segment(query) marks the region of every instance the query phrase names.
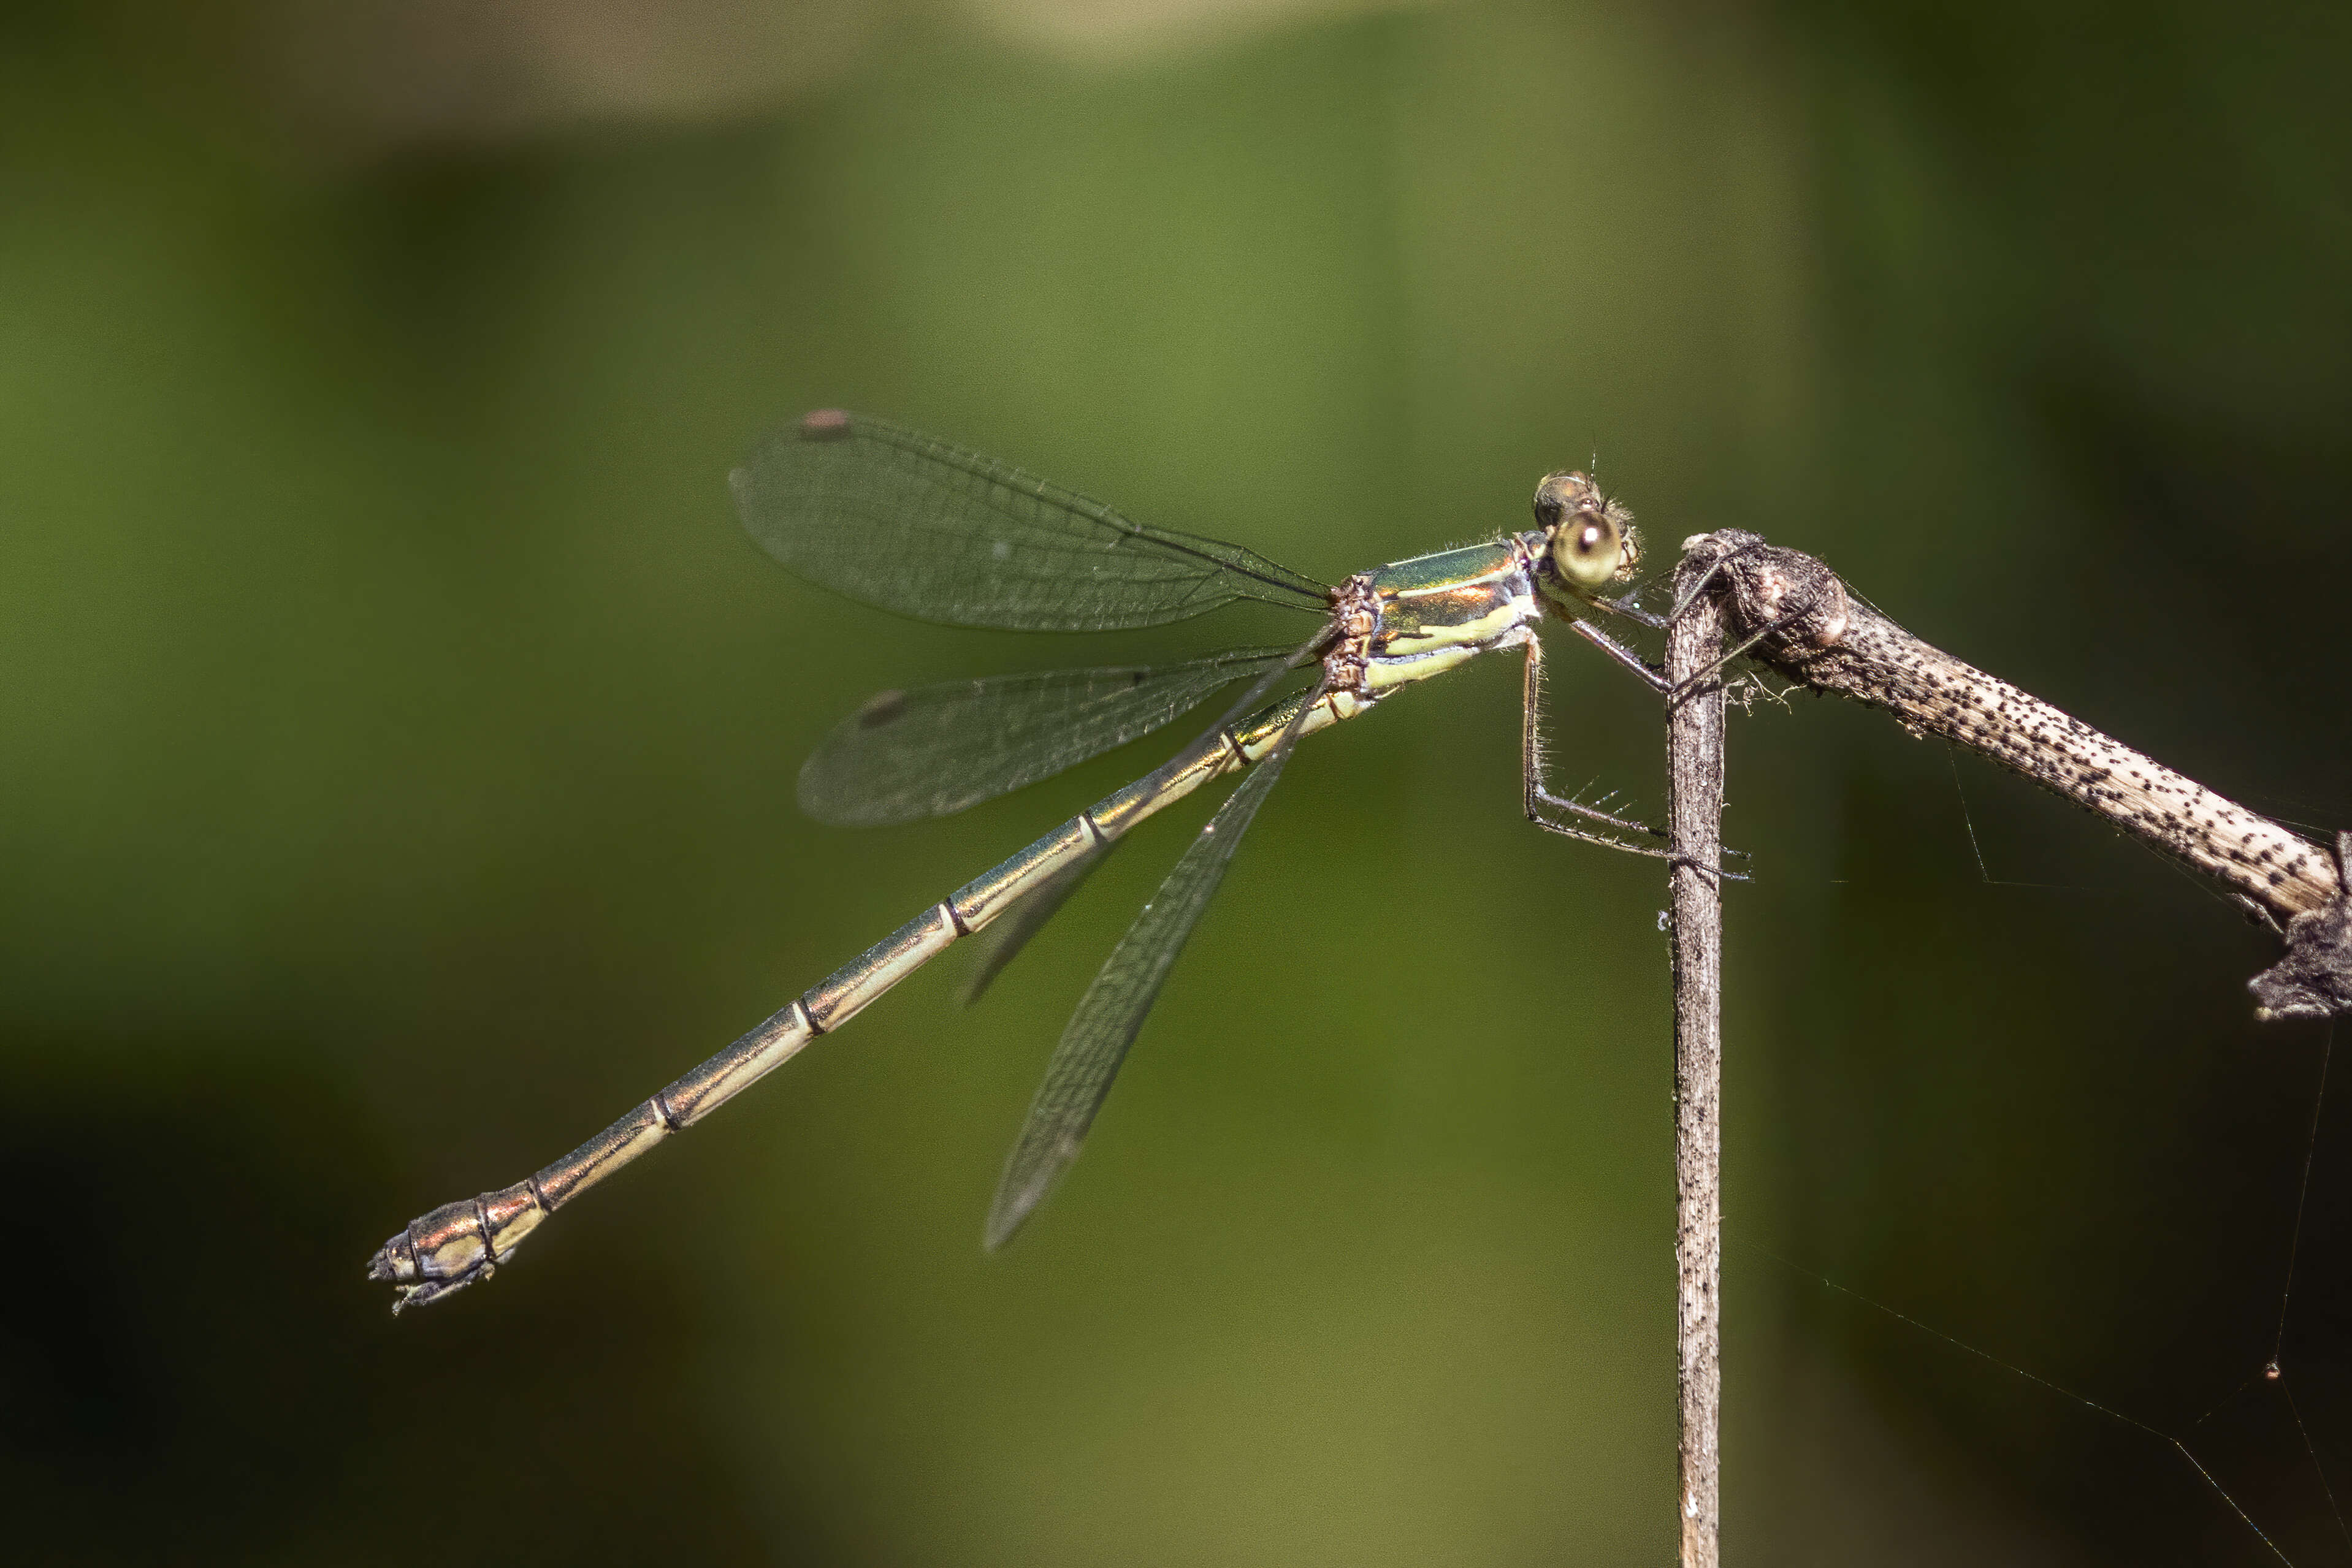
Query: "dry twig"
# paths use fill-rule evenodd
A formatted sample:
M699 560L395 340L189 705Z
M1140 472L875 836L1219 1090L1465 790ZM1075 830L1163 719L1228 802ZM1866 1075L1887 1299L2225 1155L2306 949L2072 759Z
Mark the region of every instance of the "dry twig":
M1724 794L1725 694L1717 673L1722 648L1723 614L1718 598L1697 597L1669 628L1664 672L1676 689L1668 721L1670 873L1675 992L1678 1312L1680 1568L1716 1568L1718 1563L1721 1202L1720 1039L1721 936L1720 821ZM1676 579L1679 602L1705 577L1709 560L1686 555Z
M2333 1015L2352 1010L2352 832L2339 833L2332 852L2188 779L2053 706L1926 643L1858 599L1819 559L1741 530L1725 530L1687 539L1679 580L1720 606L1737 647L1805 687L1847 695L1886 709L1913 734L1933 734L1979 751L2222 883L2253 916L2284 936L2283 960L2249 982L2262 1018Z

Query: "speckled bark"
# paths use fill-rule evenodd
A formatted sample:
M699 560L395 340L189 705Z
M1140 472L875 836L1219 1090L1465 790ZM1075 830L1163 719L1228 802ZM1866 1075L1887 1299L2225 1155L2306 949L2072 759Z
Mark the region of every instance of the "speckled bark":
M1754 640L1749 654L1805 686L1851 696L1889 710L1913 734L1934 734L1976 749L2163 850L2226 885L2287 937L2287 959L2251 983L2265 1016L2308 1016L2352 1009L2352 919L2346 908L2348 880L2336 858L2286 829L2200 786L2053 706L1926 643L1849 594L1828 567L1801 552L1768 545L1755 534L1726 530L1685 542L1687 557L1717 562L1707 593L1723 604L1736 645Z
M1679 1562L1683 1568L1716 1568L1719 1561L1720 1238L1720 1031L1721 942L1720 821L1724 792L1725 698L1711 672L1722 651L1723 615L1717 601L1701 598L1668 631L1665 672L1677 685L1696 682L1674 702L1668 722L1670 877L1675 997L1677 1315L1679 1416ZM1677 578L1678 591L1696 580L1706 561L1687 554Z

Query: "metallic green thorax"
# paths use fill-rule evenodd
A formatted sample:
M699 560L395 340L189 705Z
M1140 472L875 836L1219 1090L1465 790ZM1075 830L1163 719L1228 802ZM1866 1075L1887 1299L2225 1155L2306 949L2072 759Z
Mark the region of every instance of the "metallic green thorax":
M1537 591L1535 563L1525 545L1516 539L1461 548L1391 564L1352 578L1334 594L1346 641L1328 664L1335 688L1359 690L1369 697L1447 671L1478 653L1524 644L1545 612Z

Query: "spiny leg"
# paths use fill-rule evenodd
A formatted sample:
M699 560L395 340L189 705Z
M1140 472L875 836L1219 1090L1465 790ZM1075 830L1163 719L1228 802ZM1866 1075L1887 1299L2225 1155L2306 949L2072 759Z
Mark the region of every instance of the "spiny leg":
M1748 881L1745 873L1698 863L1659 848L1628 842L1547 815L1547 811L1565 811L1631 832L1664 839L1668 835L1649 824L1618 817L1571 800L1551 794L1545 786L1540 710L1542 670L1540 641L1530 632L1526 643L1528 653L1523 688L1523 776L1527 819L1549 831L1633 853L1666 859L1673 864L1688 865L1706 875L1732 881ZM1745 860L1746 852L1726 847L1722 853ZM1659 676L1656 683L1664 690L1671 685ZM1584 622L1570 622L1581 630Z
M1636 596L1644 590L1639 587L1614 600L1595 600L1595 603L1602 608L1653 630L1664 630L1672 618L1643 609L1634 602Z
M1568 621L1570 629L1661 695L1673 693L1673 685L1663 674L1641 657L1639 653L1617 642L1586 621L1571 617Z
M1624 831L1664 839L1661 830L1550 793L1545 784L1540 712L1542 662L1540 640L1529 632L1525 643L1527 653L1523 688L1523 779L1525 812L1529 821L1549 831L1631 852L1664 857L1665 851L1636 844L1561 820L1558 813L1568 813Z

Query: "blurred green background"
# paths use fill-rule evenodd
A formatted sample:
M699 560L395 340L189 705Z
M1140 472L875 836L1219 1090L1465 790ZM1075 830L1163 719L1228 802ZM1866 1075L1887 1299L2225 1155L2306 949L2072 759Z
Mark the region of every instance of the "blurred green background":
M0 1476L13 1556L37 1562L1529 1564L1666 1561L1674 1506L1669 1040L1657 869L1535 832L1516 810L1516 669L1477 667L1304 748L1178 971L1072 1179L1004 1256L980 1253L984 1202L1066 1009L1205 805L1143 833L976 1010L957 1008L953 956L549 1229L496 1282L395 1323L362 1261L409 1215L535 1169L961 881L1151 761L1149 745L944 823L859 834L799 817L793 772L825 727L877 688L1266 635L1244 612L1127 640L1026 638L919 627L833 600L773 570L735 525L723 477L762 425L824 403L878 412L1325 578L1517 525L1540 473L1596 461L1656 547L1732 524L1817 551L1914 629L2266 811L2325 828L2352 820L2343 656L2352 482L2352 33L2340 6L1383 4L1308 0L159 5L32 3L0 20L0 1143L15 1276L0 1314ZM2299 1565L2352 1558L2330 1500L2352 1486L2352 1114L2317 1099L2324 1030L2252 1025L2242 987L2268 947L2221 899L2044 795L1861 710L1804 701L1734 727L1729 835L1756 859L1729 906L1727 1549L1735 1563L2274 1562L2174 1448L1832 1289L1823 1278L2176 1436ZM1556 766L1662 810L1655 704L1570 640L1555 640ZM2314 1108L2317 1150L2284 1328L2279 1312Z

